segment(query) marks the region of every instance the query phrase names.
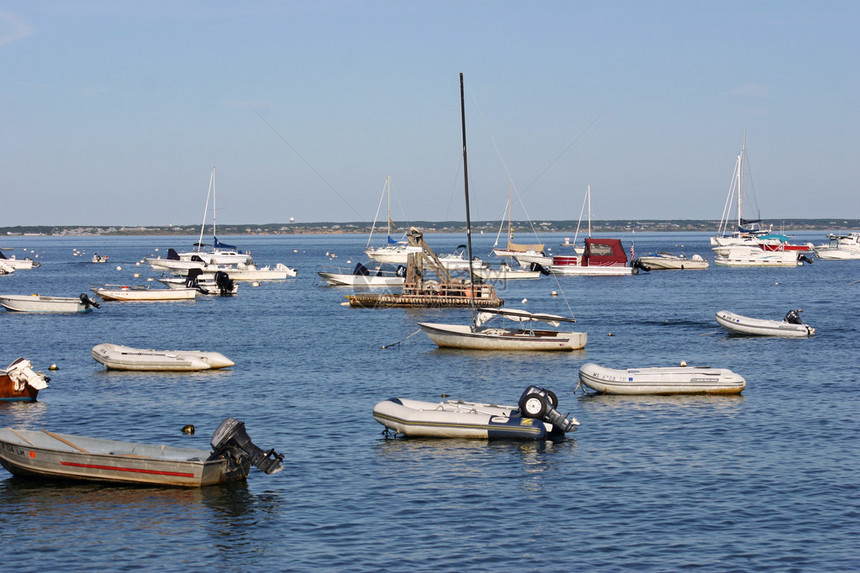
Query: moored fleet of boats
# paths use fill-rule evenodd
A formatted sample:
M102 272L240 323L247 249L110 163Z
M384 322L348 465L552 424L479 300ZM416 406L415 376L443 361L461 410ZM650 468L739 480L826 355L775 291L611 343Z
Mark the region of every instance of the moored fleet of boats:
M591 237L589 187L589 233L582 246L565 242L573 251L551 255L540 240L527 244L514 242L508 198L508 243L492 252L505 261L497 268L472 253L466 149L465 114L463 110L463 158L468 242L448 254L436 255L419 228L410 228L400 241L391 238L390 178L383 193L389 201L387 244L363 250L373 263L317 272L326 285L354 287L343 304L356 307L462 308L471 310L471 323L417 322L417 326L440 348L492 352L570 352L585 349L589 334L561 326L576 323L576 318L505 307L495 288L494 281L574 276L629 276L652 270L706 270L710 262L700 254L658 252L635 259L632 244L629 258L621 239ZM213 434L210 450L175 448L24 429L0 428L0 463L15 475L139 484L197 487L245 478L252 464L269 474L281 470L282 455L257 448L246 435L243 423L228 417ZM389 436L485 439L556 440L576 430L580 423L568 414L560 414L558 395L545 387L529 385L514 405L456 400L428 401L399 397L378 402L371 412ZM211 246L203 243L206 215L194 251L169 250L167 256L144 259L153 269L173 274L158 279L166 288L137 285L93 285L90 289L104 301L159 301L192 300L200 295L233 296L238 293L237 281L278 280L297 276L296 270L281 264L258 268L249 253L218 241L213 215ZM788 238L743 217L744 142L727 206L736 203L737 229L730 230L728 210L718 235L711 239L715 266L797 266L819 257L825 260L860 258L860 233L831 234L827 245L793 245ZM596 394L637 395L738 395L748 386L744 377L728 369L708 366L611 367L588 362L563 382ZM102 342L92 347L91 358L109 370L191 372L232 368L236 363L220 353L206 350L156 350ZM720 309L714 320L732 336L809 338L816 329L802 322L797 308L780 320L755 318ZM10 311L25 313L85 313L101 306L82 293L78 298L37 295L0 295L0 304ZM0 400L35 401L39 391L47 387L48 377L33 370L30 362L21 357L0 373ZM212 169L206 206L214 205L215 173ZM10 265L4 256L0 270L34 267Z

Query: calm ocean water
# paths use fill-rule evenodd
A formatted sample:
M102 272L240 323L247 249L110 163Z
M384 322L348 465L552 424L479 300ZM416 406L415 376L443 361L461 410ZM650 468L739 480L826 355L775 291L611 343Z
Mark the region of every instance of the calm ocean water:
M30 315L0 311L0 363L24 356L44 371L54 362L59 368L36 404L0 404L0 425L207 449L212 430L228 415L241 419L257 445L285 453L285 471L269 476L253 469L248 482L193 491L31 481L0 471L0 520L5 534L3 570L141 570L528 571L597 570L844 571L860 569L860 460L858 346L860 303L860 261L817 263L794 269L711 269L699 272L660 272L620 278L545 278L499 285L508 306L567 315L563 293L589 339L586 350L562 355L477 353L438 350L416 326L417 319L466 321L463 310L367 310L342 307L344 289L326 287L315 274L334 252L339 263L354 265L365 245L365 236L223 237L250 250L259 264L283 262L298 269L298 278L255 286L243 282L236 298L174 303L103 303L101 309L85 315ZM562 411L578 417L582 428L560 444L385 439L370 413L375 402L395 396L434 400L442 396L512 404L531 382L556 391ZM0 244L19 256L38 254L41 268L0 277L0 293L76 296L94 283L135 283L159 274L136 262L153 253L190 245L192 237L57 238L1 237ZM681 362L732 368L749 383L742 397L605 397L574 394L579 366L588 360L613 367L672 366ZM179 375L106 372L88 353L101 341L150 348L197 348L222 352L237 363L228 371ZM818 334L805 340L729 338L713 319L719 309L776 319L797 306ZM710 254L706 234L635 234L636 254L665 250ZM463 236L427 235L437 253L454 249ZM487 253L494 237L475 236L476 253ZM824 232L798 234L796 242L825 242ZM111 256L108 265L90 264L93 252ZM197 427L195 436L180 432L186 423Z

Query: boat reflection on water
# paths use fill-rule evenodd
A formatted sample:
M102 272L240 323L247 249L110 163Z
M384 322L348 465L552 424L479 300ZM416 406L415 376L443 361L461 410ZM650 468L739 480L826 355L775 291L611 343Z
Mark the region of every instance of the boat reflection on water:
M664 414L679 410L705 409L725 413L734 413L739 412L745 396L739 394L729 395L682 395L678 394L668 395L619 395L590 393L576 396L579 402L586 410L608 409L628 410L634 413Z

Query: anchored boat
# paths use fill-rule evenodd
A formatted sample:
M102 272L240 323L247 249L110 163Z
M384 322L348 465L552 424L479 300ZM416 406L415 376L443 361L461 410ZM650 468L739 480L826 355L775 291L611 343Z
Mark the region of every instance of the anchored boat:
M18 358L5 370L0 370L0 401L36 401L39 391L46 388L50 379L40 372L32 371L32 364L24 358Z
M560 438L569 432L575 431L580 424L577 420L557 412L558 400L554 392L535 386L529 386L521 395L518 406L509 406L450 400L438 403L398 398L392 398L376 404L372 412L375 419L396 435L412 437L539 440Z
M744 378L727 369L704 367L662 367L619 369L608 368L592 363L586 363L579 369L579 379L581 384L599 393L626 395L716 394L740 394L746 386Z
M781 337L804 338L814 335L816 329L804 323L798 315L803 309L790 310L782 321L765 319L759 319L745 316L724 310L717 312L715 316L717 322L722 326L734 334Z
M92 300L83 292L79 297L62 297L44 296L36 294L30 295L0 295L0 304L9 311L26 312L67 313L89 312L94 308L100 308L100 304Z
M142 371L194 371L218 369L230 367L236 363L217 352L139 349L107 343L103 343L93 347L91 351L92 357L108 369Z
M252 443L245 429L244 423L234 418L227 418L217 428L210 442L212 450L144 444L56 433L42 429L38 431L7 428L0 429L0 462L11 474L31 477L105 482L119 484L199 487L245 479L252 464L269 475L281 471L283 455L272 450L264 451Z

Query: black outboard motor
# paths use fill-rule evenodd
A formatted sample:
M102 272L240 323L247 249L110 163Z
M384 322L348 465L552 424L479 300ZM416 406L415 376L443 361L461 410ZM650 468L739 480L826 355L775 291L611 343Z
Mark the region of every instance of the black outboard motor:
M100 308L100 304L90 299L86 293L81 293L79 298L82 304L87 308L91 306L96 308Z
M370 274L367 268L360 262L358 262L353 272L354 275L362 276L366 276Z
M784 322L792 324L803 324L802 320L801 320L799 315L802 311L802 309L793 310L793 309L788 312L784 318Z
M218 459L224 457L243 458L267 474L275 473L284 469L282 465L283 454L278 454L272 449L265 451L253 444L245 429L244 423L234 418L226 418L219 426L214 433L211 440L213 452L209 459Z
M234 282L225 271L217 271L214 276L215 283L219 290L219 296L231 296L234 286Z
M538 271L543 275L549 275L550 271L543 266L538 263L534 262L533 261L530 265L530 270L533 271Z
M186 284L185 282L187 288L198 288L199 284L199 276L203 273L202 269L194 268L193 269L189 269L186 278Z
M527 388L521 396L518 403L522 417L535 418L552 424L555 431L563 434L575 430L579 423L575 418L568 418L569 414L562 415L555 409L558 405L558 398L552 391L532 385Z

